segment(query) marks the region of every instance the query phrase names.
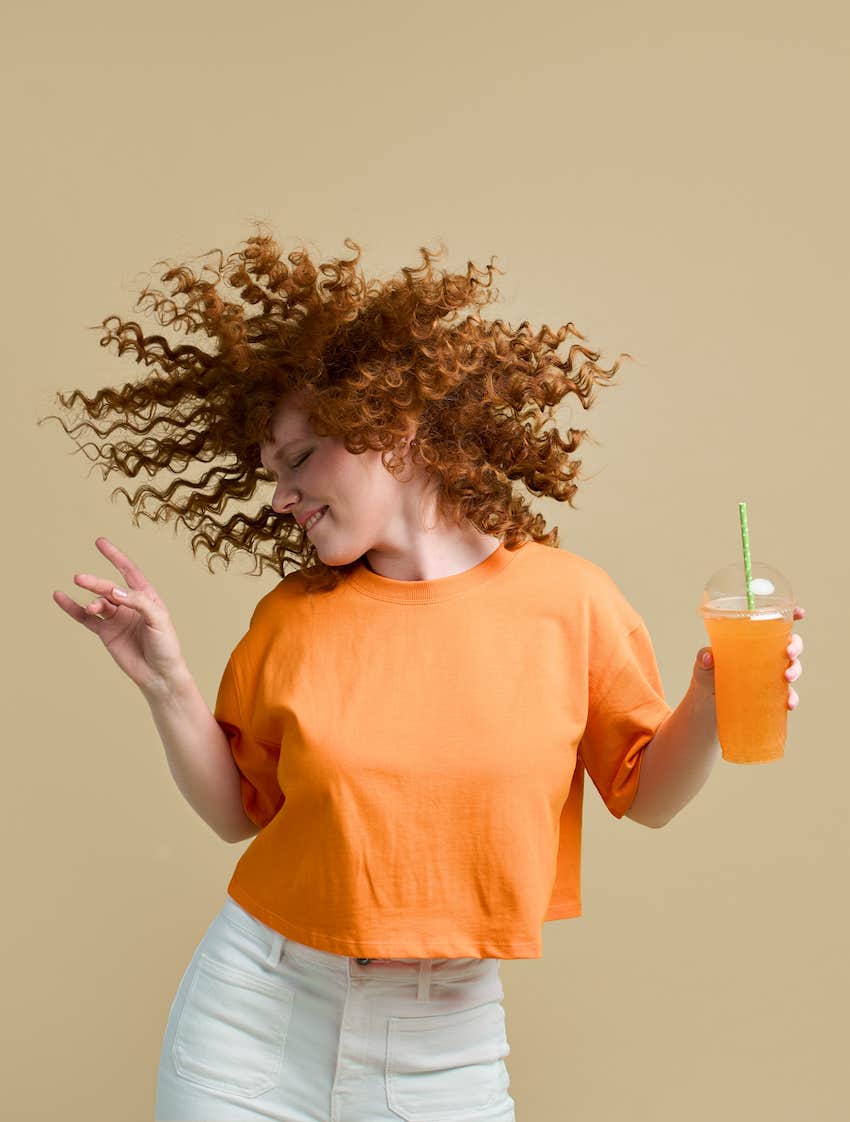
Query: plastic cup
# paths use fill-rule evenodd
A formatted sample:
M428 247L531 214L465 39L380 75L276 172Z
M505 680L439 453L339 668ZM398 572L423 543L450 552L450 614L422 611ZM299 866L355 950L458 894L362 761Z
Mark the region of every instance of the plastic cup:
M735 763L763 763L783 758L787 732L788 683L783 674L788 664L787 648L791 637L795 603L790 583L777 569L763 562L753 561L751 565L753 608L748 607L745 570L742 560L716 571L706 584L699 609L709 637L714 660L715 699L719 740L723 759Z

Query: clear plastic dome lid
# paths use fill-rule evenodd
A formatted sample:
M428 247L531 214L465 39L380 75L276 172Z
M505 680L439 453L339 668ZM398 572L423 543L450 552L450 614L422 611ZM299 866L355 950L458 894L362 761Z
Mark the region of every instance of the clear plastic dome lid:
M771 618L792 617L795 601L790 583L786 577L774 567L761 561L751 560L751 587L753 608L748 605L744 564L742 559L716 571L706 583L698 612L701 616L710 615L747 617L757 615L761 618Z

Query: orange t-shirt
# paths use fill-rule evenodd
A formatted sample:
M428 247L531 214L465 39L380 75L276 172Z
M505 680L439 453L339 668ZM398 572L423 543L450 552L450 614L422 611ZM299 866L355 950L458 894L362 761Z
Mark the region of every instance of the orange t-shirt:
M647 626L602 568L572 553L528 540L511 552L502 543L486 560L459 574L427 581L400 581L376 574L363 562L332 591L307 595L300 572L291 573L260 600L223 673L214 711L241 775L244 811L262 829L240 857L227 890L255 918L295 941L349 957L540 958L543 922L581 915L580 878L583 775L586 769L610 812L620 819L636 796L643 750L672 709L666 702Z

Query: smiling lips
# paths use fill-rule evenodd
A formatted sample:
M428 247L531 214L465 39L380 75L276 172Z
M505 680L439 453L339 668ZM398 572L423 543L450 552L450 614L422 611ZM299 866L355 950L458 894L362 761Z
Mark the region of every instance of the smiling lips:
M328 508L327 505L313 514L304 522L303 527L306 532L312 529L323 517Z

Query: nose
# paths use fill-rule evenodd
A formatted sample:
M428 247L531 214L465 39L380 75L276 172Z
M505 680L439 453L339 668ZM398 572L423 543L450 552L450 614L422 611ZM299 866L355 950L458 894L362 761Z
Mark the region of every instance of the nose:
M290 513L289 508L294 504L295 498L291 495L287 497L285 488L279 484L275 489L271 504L274 511L281 514Z

